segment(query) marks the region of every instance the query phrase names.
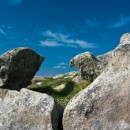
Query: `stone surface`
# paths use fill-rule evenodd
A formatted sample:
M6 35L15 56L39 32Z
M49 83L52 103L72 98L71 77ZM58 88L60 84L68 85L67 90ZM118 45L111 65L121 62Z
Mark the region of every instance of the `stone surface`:
M107 66L112 57L112 54L113 50L109 52L98 56L96 57L101 63L102 61L102 66L103 70L102 68L103 71Z
M73 72L69 72L64 74L59 74L53 77L53 79L56 79L64 77L65 78L75 78L73 77L77 75L77 72L75 71L71 71Z
M76 66L75 67L79 68L84 64L86 63L84 62L98 61L98 60L92 53L88 52L85 52L77 55L72 59L71 60L69 66L70 64L70 67Z
M43 82L36 82L37 85L42 85Z
M0 56L0 87L4 87L10 89L20 90L21 88L26 87L31 83L31 81L35 74L38 70L41 64L44 59L44 58L36 53L36 52L29 48L17 48L12 50L11 50Z
M32 80L33 81L43 81L44 79L44 77L42 76L34 76Z
M61 85L54 87L54 90L60 90L65 88L65 84L61 84Z
M104 64L105 66L104 62L101 62L103 61L97 59L93 54L89 52L84 52L86 53L82 53L77 55L72 59L71 58L70 65L72 68L73 66L79 68L78 77L77 76L77 81L88 80L92 82L104 69ZM103 55L102 58L103 60Z
M8 90L0 89L0 130L62 130L61 123L62 113L62 109L54 100L54 99L46 94L43 94L26 89L22 88L20 92L19 92L12 90Z
M63 117L63 126L64 130L130 130L130 99L129 101L130 95L130 43L130 34L126 34L121 37L121 41L120 43L112 53L112 56L108 64L106 69L94 80L92 84L90 84L87 88L83 90L74 97L68 104L65 109Z

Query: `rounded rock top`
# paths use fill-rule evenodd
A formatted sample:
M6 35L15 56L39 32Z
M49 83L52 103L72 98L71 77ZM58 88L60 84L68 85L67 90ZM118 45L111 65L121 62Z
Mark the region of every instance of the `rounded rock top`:
M21 47L20 48L16 48L9 51L0 56L0 87L6 88L8 89L19 90L26 87L30 84L32 79L37 71L38 71L40 66L44 59L44 57L43 57L38 54L33 50L31 48ZM8 69L3 69L3 68L7 68Z
M122 44L123 43L124 45L124 42L128 41L127 42L129 41L130 43L130 33L125 33L125 34L121 36L120 40L120 44Z

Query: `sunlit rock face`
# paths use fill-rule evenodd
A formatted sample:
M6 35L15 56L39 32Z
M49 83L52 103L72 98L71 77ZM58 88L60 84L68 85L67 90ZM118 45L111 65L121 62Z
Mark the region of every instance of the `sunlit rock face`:
M92 82L93 80L97 78L97 76L99 76L102 71L103 73L103 71L106 67L108 63L109 58L107 57L111 55L111 53L99 56L98 57L94 56L95 55L89 52L85 52L77 55L73 58L71 60L69 65L71 66L69 67L75 67L79 68L78 77L77 76L77 81L88 80Z
M63 117L63 124L64 130L129 130L130 128L130 99L129 101L130 95L130 43L130 34L128 33L122 36L119 44L111 53L111 57L105 69L89 86L74 97L73 98L68 104L65 109Z
M38 54L33 50L29 48L17 48L12 50L11 50L0 56L0 87L2 87L12 89L19 90L24 87L26 87L31 83L31 79L33 78L35 74L38 70L41 64L44 59L44 57L43 57Z
M20 90L20 92L12 90L0 89L0 130L61 130L62 128L61 123L63 110L61 106L56 103L52 97L47 95L48 94L44 94L36 92L24 88Z

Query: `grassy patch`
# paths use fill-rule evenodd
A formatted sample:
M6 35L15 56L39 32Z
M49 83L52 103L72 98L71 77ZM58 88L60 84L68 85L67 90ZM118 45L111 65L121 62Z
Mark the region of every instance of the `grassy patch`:
M82 81L81 83L77 83L72 80L72 78L67 78L61 77L56 79L50 78L46 78L42 81L38 81L38 80L33 82L28 88L35 91L43 93L46 93L50 95L55 98L55 100L63 106L66 106L70 99L76 94L83 89L89 85L89 81ZM56 90L54 89L57 85L58 86L62 84L66 85L65 86L64 88ZM38 82L42 82L42 84L41 85L37 85Z

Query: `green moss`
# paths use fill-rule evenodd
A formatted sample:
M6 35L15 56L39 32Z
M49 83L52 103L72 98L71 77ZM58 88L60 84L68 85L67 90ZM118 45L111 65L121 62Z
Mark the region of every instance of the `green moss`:
M72 80L72 78L66 78L63 77L55 79L51 78L46 78L42 81L39 82L43 82L42 83L41 85L37 85L36 83L40 81L35 81L28 87L28 88L35 91L43 93L46 93L50 95L55 98L55 100L63 106L66 106L70 99L83 89L88 86L89 82L87 81L82 81L81 83L77 83ZM57 86L62 85L60 84L65 84L65 87L61 89L55 90L57 89L53 89Z

